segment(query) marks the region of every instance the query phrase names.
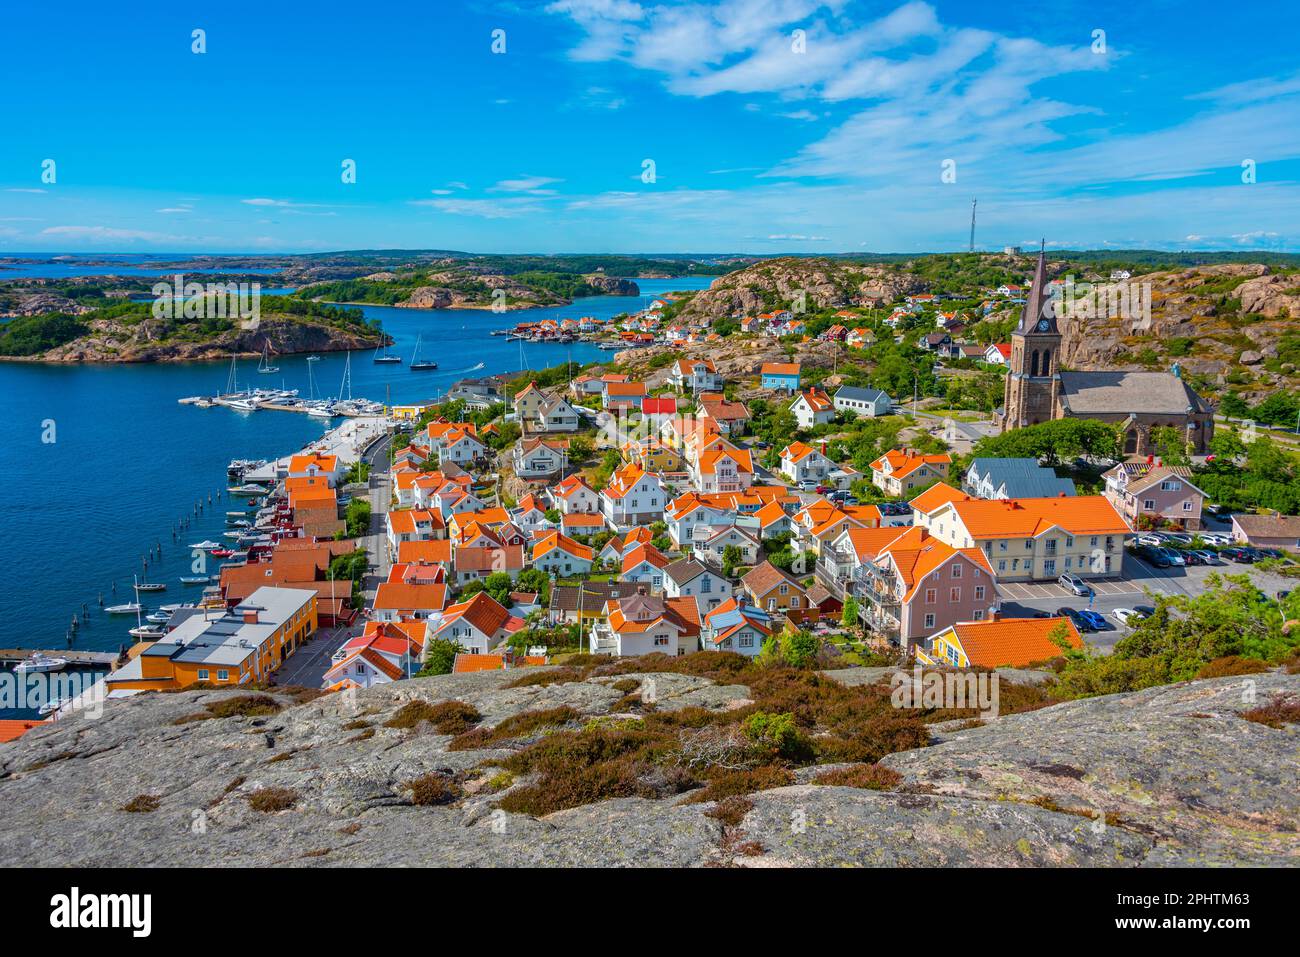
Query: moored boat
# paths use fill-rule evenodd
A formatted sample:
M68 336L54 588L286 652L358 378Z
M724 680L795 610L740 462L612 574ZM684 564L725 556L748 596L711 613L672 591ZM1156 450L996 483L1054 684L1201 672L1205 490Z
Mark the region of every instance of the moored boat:
M181 583L187 585L206 584L209 580L208 576L201 576L183 576L179 579Z
M61 670L69 664L67 658L45 655L37 652L27 659L16 664L13 669L14 673L19 674L52 672Z
M129 633L134 637L142 639L156 639L162 637L165 633L164 629L156 625L142 625L129 629Z
M139 613L142 607L140 603L136 602L109 606L103 609L106 614L113 615L135 614Z
M147 583L142 582L135 585L135 590L142 592L158 592L166 589L166 584L161 582Z

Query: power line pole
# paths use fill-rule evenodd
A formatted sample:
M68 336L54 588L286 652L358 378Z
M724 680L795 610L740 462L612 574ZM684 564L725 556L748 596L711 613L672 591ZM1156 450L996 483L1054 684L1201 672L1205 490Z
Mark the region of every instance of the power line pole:
M974 251L974 243L977 199L972 199L972 205L969 246L969 250L972 254Z

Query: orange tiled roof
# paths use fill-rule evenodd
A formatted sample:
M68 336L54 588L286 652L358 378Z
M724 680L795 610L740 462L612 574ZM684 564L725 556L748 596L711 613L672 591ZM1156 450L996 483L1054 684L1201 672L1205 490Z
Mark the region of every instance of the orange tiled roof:
M802 442L797 441L788 445L780 454L780 458L789 458L791 462L796 463L801 461L816 450Z
M405 541L398 544L398 563L447 563L451 561L452 555L452 543L448 538L422 541Z
M384 582L379 585L373 605L376 609L399 611L412 610L440 610L445 606L447 587L443 584L432 584L424 585L399 582Z
M589 547L579 543L557 531L550 531L535 542L532 553L532 557L535 561L555 550L559 549L581 560L591 561L594 557L594 551Z
M819 412L828 410L833 408L833 403L827 394L813 387L802 393L801 396L814 412Z
M787 363L767 362L762 364L761 369L761 375L800 375L800 363Z
M912 454L904 450L892 449L870 464L873 470L882 471L885 463L889 464L891 477L904 478L923 465L951 464L952 460L950 453L922 455Z
M983 551L977 548L956 549L933 537L922 527L914 526L904 530L895 540L881 549L881 555L888 555L897 569L907 589L903 597L904 602L910 601L916 592L924 583L925 577L960 553L992 575L992 569Z
M1071 535L1119 535L1131 533L1131 528L1105 496L1093 495L1001 500L966 499L953 502L951 507L974 538L1031 538L1058 527Z
M970 496L947 484L941 482L931 486L910 502L912 508L928 515L941 506L956 501L968 500Z
M44 722L36 720L6 719L0 721L0 744L13 741L24 735L30 730Z
M1083 643L1073 623L1067 618L1001 619L958 623L952 627L957 639L971 664L993 668L1004 666L1019 667L1032 663L1058 657L1062 654L1061 649L1048 638L1048 634L1064 625L1069 643L1076 648L1083 648Z

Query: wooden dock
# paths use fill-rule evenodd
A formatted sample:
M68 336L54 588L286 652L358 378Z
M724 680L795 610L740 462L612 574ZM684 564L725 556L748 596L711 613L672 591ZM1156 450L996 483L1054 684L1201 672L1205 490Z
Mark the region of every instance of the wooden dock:
M114 667L120 657L115 653L72 650L16 649L0 649L0 664L10 665L26 660L36 654L67 659L70 665L82 665L106 667Z

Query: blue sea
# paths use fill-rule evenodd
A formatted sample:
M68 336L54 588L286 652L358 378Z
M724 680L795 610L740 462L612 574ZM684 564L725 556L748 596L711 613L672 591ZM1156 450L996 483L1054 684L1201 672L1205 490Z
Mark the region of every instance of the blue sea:
M0 474L5 478L0 513L7 560L0 581L0 648L65 649L72 615L87 608L90 620L78 629L72 648L112 652L133 642L127 631L136 621L103 615L97 608L130 600L132 579L151 547L162 545L162 560L149 559L149 580L167 582L167 591L144 596L146 607L196 598L199 588L182 586L178 577L190 573L188 543L222 537L225 515L226 464L233 458L273 458L294 452L324 432L326 423L306 415L262 410L251 414L177 404L181 397L225 391L230 361L180 364L54 366L0 361ZM401 365L373 364L370 352L352 354L352 394L397 404L435 399L458 379L556 365L567 359L588 363L613 356L586 344L519 344L488 333L546 317L611 316L636 309L669 290L706 288L709 278L638 280L643 296L582 298L569 306L497 314L478 310L419 310L363 306L397 340L391 349L404 358ZM239 362L239 385L309 390L309 367L318 394L338 396L343 375L345 355L325 352L319 362L307 363L305 356L277 356L278 374L258 375L254 359ZM419 336L419 357L440 363L435 373L407 370ZM188 516L192 524L172 538L175 525Z

